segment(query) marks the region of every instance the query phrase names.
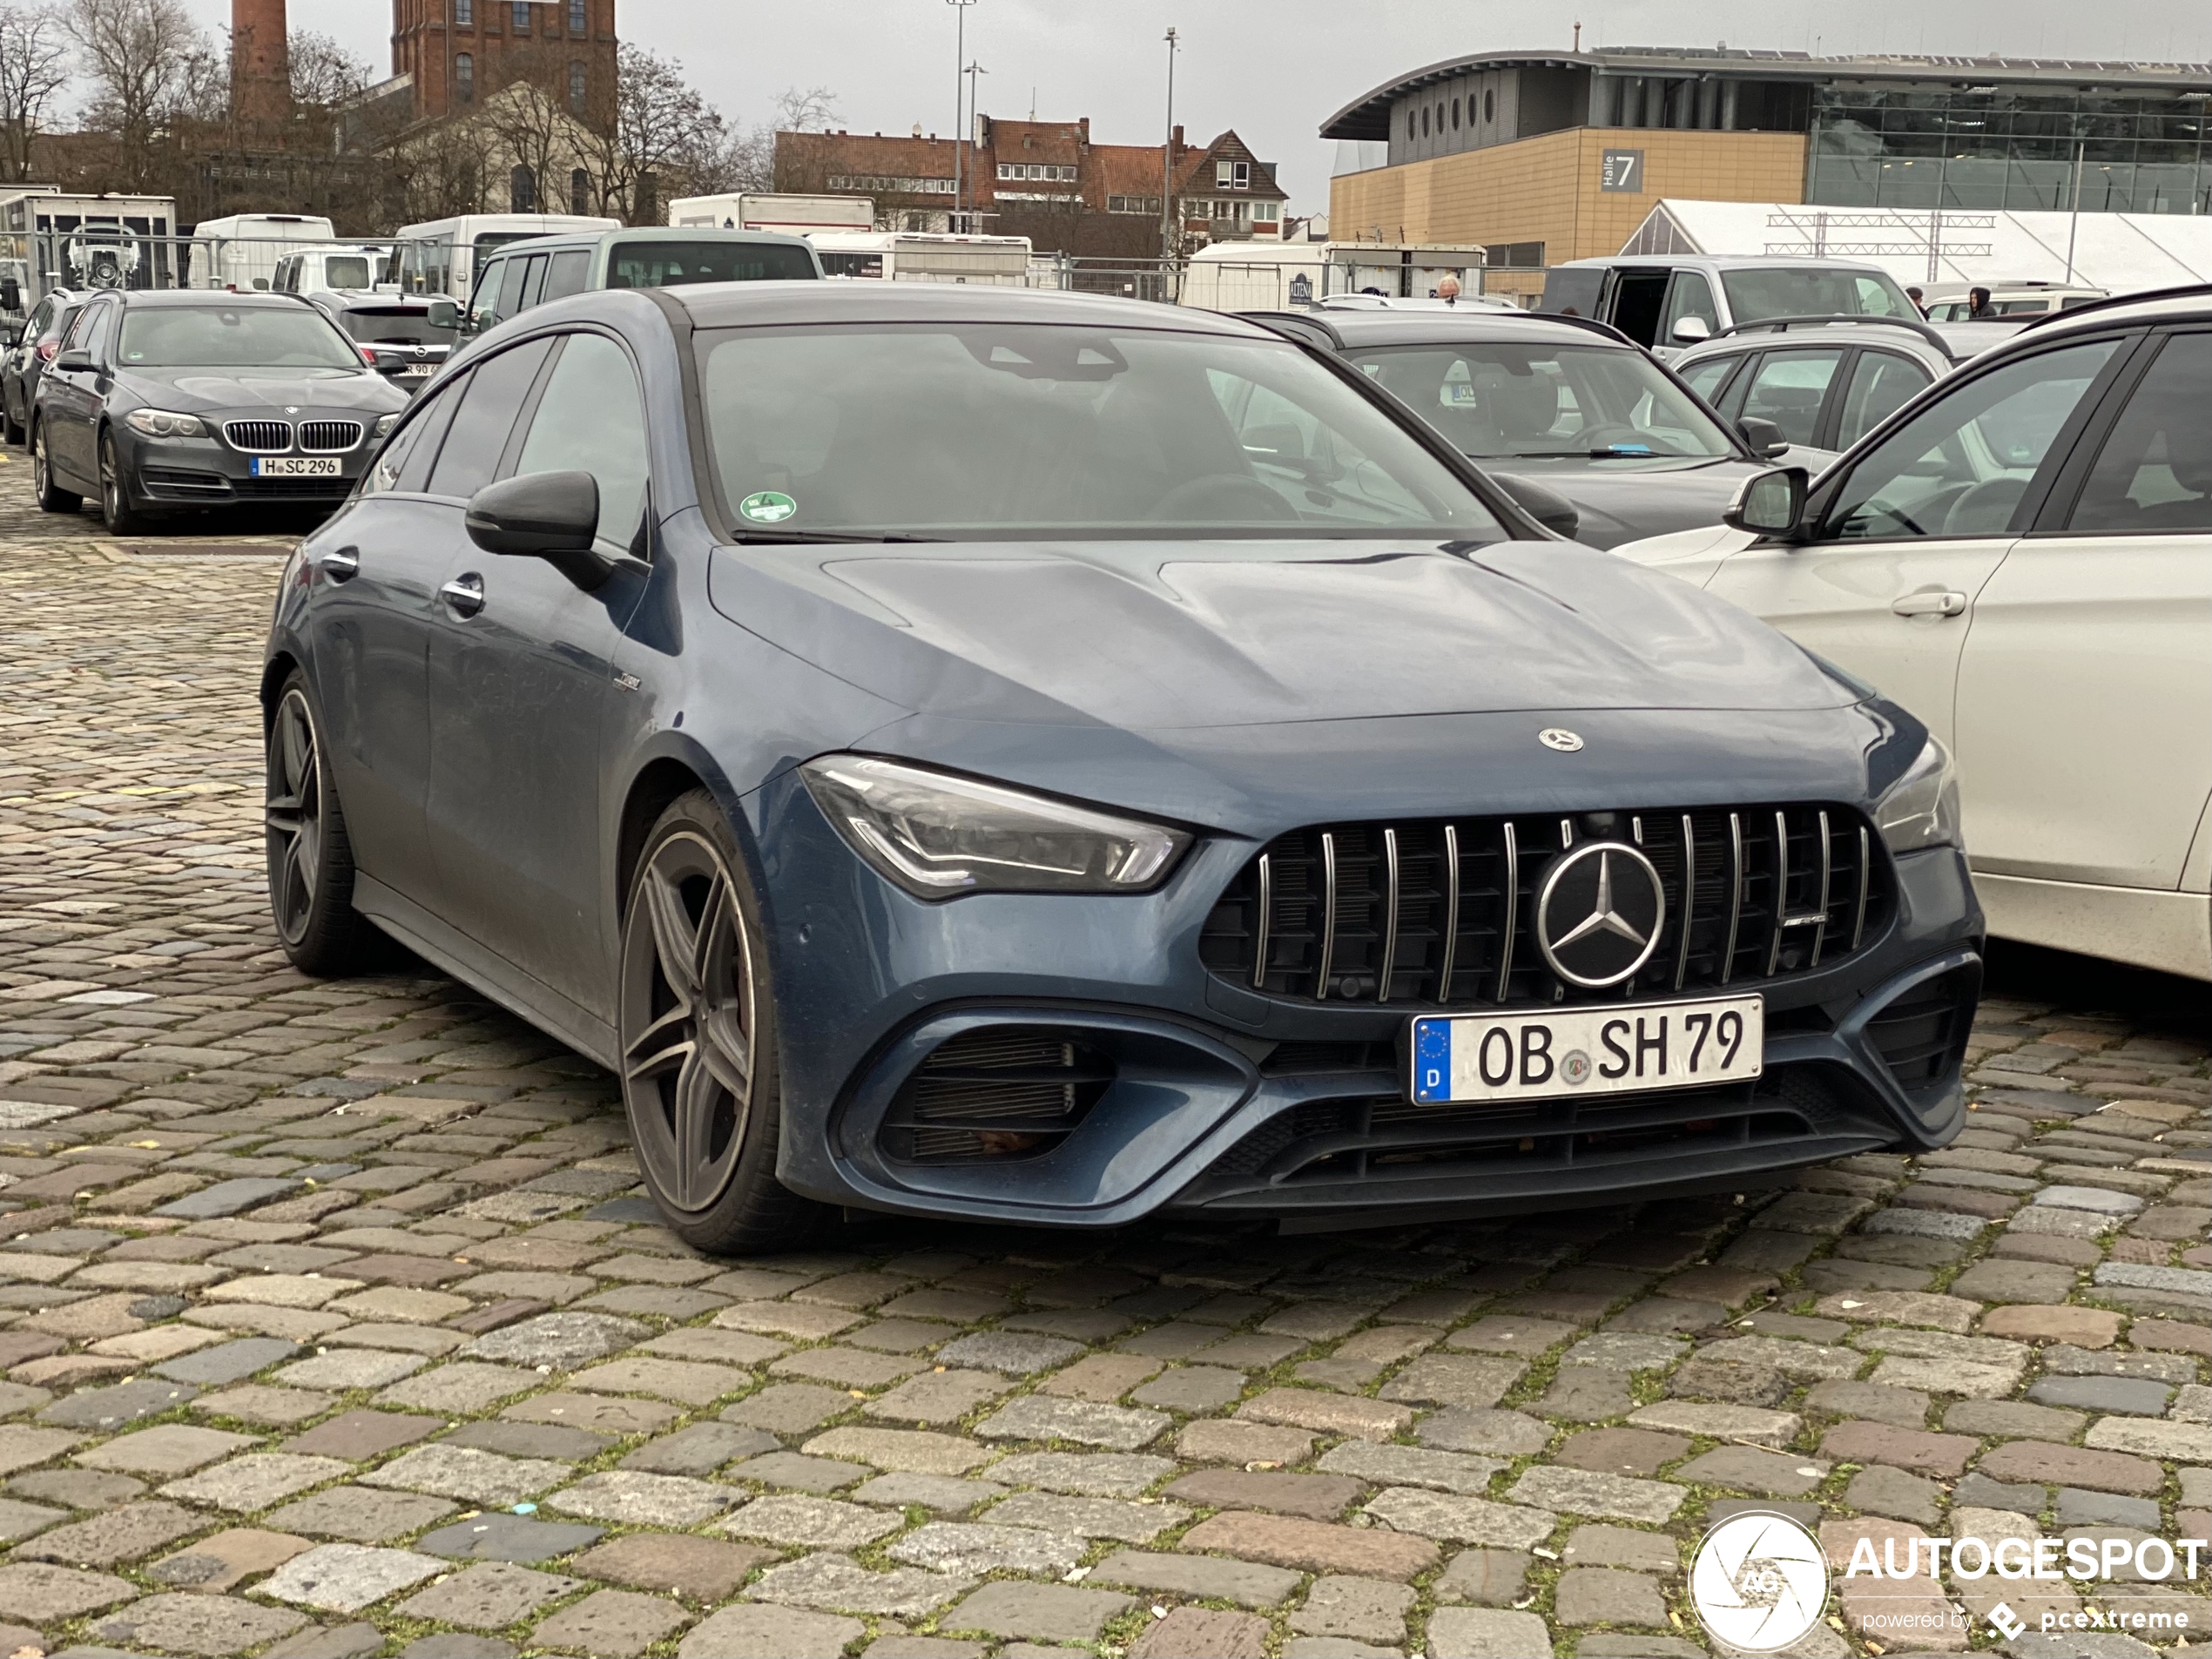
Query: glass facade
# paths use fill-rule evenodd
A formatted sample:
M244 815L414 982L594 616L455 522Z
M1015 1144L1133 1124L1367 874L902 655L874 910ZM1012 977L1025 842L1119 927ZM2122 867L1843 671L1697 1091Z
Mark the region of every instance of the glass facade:
M2082 211L2188 214L2212 212L2212 99L2154 93L2122 95L2052 88L1960 88L1940 84L1830 81L1813 88L1805 201L1825 206L2064 212L2073 206L2078 146Z

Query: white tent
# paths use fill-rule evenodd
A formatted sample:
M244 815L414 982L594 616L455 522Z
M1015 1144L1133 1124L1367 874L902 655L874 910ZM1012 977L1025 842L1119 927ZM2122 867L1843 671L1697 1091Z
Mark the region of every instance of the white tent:
M2212 216L2125 213L1859 208L1667 199L1656 206L1621 252L1641 254L1700 253L1717 256L1811 256L1877 264L1901 283L2065 280L2071 246L2074 281L2115 293L2212 281Z

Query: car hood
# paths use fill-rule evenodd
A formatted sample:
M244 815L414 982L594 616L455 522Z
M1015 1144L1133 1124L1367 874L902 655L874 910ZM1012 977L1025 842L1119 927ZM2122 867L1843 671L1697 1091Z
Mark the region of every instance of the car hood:
M966 720L1163 731L1529 710L1803 711L1847 706L1857 695L1765 624L1672 579L1572 543L1510 543L1456 553L1432 543L1150 541L945 544L900 550L866 544L721 547L713 553L709 592L717 610L788 652L907 710Z
M1497 478L1526 477L1566 497L1581 515L1575 539L1590 546L1608 550L1626 542L1719 523L1721 515L1745 479L1782 465L1802 465L1817 474L1831 457L1827 452L1794 445L1784 456L1763 462L1668 460L1629 463L1561 459L1483 462L1479 464Z
M287 408L347 409L383 414L408 405L382 376L364 368L362 373L320 375L248 370L228 374L192 368L125 371L118 378L141 398L190 413L204 409L246 410L266 408L281 412Z

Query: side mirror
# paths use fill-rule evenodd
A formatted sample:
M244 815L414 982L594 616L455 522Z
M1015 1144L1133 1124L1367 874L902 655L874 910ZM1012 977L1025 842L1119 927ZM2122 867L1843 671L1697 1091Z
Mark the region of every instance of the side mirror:
M1807 469L1802 467L1784 467L1761 473L1745 481L1722 515L1723 522L1730 528L1766 537L1789 537L1797 532L1804 509L1808 480Z
M459 310L456 302L449 299L433 300L428 307L427 320L430 327L442 329L456 330L460 325Z
M1686 315L1676 320L1671 327L1670 337L1673 341L1683 344L1691 344L1706 341L1712 337L1712 327L1703 318L1694 315Z
M0 309L17 311L23 309L23 297L19 280L13 277L0 278Z
M597 479L583 470L525 474L487 486L470 499L465 516L466 530L475 545L497 555L543 557L587 591L603 583L611 567L593 548L600 514Z
M54 368L69 372L89 372L94 368L93 359L88 350L79 347L62 352L54 361Z
M1791 446L1778 424L1760 417L1744 416L1737 420L1737 429L1746 445L1756 456L1771 459L1786 453Z
M25 320L10 319L5 323L3 334L0 334L0 338L3 338L8 347L12 348L21 344L26 329Z
M1547 529L1570 540L1579 532L1579 511L1568 499L1531 478L1512 475L1494 475L1494 480L1522 509Z

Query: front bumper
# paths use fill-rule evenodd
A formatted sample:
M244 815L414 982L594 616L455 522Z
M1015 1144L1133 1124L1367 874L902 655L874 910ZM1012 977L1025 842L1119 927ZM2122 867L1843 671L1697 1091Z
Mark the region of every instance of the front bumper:
M133 499L154 508L253 504L337 504L351 493L379 443L372 435L376 413L327 417L359 420L363 427L362 437L347 450L304 453L295 446L277 455L261 456L243 452L219 437L157 438L139 435L118 421L112 428L119 461ZM257 476L253 469L256 460L336 461L337 474L315 476ZM201 417L217 429L226 416Z
M1116 1227L1163 1211L1278 1220L1288 1230L1378 1225L1743 1189L1791 1168L1882 1147L1929 1150L1949 1143L1964 1122L1959 1064L1980 978L1980 915L1958 851L1933 848L1892 862L1893 902L1875 935L1833 968L1731 987L1766 996L1765 1074L1755 1085L1542 1102L1509 1109L1408 1104L1403 1043L1416 1004L1362 1006L1253 995L1205 970L1197 942L1211 907L1257 848L1234 836L1202 840L1161 890L1139 896L979 895L934 905L909 900L855 859L791 776L756 800L767 878L785 1096L779 1177L808 1197L853 1207L1053 1226ZM982 1142L950 1116L917 1112L917 1100L948 1097L935 1078L978 1078L956 1062L1012 1063L1029 1096L1059 1088L1071 1108L1065 1132L1011 1136L986 1111Z

